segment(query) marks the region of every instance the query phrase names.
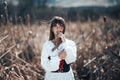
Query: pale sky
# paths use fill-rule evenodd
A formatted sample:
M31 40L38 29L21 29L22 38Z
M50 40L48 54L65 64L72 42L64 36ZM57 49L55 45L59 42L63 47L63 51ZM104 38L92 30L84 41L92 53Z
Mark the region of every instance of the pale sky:
M73 7L86 6L100 6L107 7L112 6L117 4L118 3L114 0L109 1L111 0L49 0L53 2L49 3L49 6L64 7Z

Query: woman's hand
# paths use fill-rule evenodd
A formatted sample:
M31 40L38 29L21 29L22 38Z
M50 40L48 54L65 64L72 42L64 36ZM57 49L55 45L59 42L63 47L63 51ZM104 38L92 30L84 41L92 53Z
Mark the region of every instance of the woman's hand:
M65 50L63 49L58 55L60 59L65 59L65 58L67 55Z
M62 32L58 32L58 37L60 37L63 43L65 40L65 36Z

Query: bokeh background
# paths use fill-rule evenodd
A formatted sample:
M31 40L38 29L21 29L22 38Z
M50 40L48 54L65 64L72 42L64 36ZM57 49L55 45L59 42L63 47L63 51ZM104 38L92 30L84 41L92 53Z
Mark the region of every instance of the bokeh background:
M75 76L75 80L119 80L120 78L120 22L120 0L0 0L0 80L44 80L44 75L45 71L43 69L40 64L40 58L42 46L45 41L48 40L49 35L50 23L52 17L55 16L59 16L63 17L66 21L66 32L65 34L67 38L72 40L76 42L77 48L77 58L76 62L72 64L73 71Z

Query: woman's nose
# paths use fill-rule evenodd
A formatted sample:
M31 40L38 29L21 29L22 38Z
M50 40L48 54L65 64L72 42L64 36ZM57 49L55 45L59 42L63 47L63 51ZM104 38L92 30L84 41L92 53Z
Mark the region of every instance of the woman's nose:
M62 32L62 30L58 29L57 32Z

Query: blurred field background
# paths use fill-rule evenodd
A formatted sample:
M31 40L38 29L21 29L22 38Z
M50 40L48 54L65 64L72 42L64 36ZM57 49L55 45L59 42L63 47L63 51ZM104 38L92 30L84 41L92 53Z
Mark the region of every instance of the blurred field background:
M65 34L67 38L72 40L76 42L77 48L77 60L76 62L72 64L73 71L75 76L75 80L119 80L120 78L120 22L120 1L118 0L86 0L86 2L82 0L78 0L74 1L70 0L63 1L65 0L0 0L0 80L44 80L44 73L45 73L40 64L40 58L42 46L45 41L48 40L49 34L50 23L50 19L54 16L62 16L66 21L66 30ZM101 3L102 5L98 4Z

